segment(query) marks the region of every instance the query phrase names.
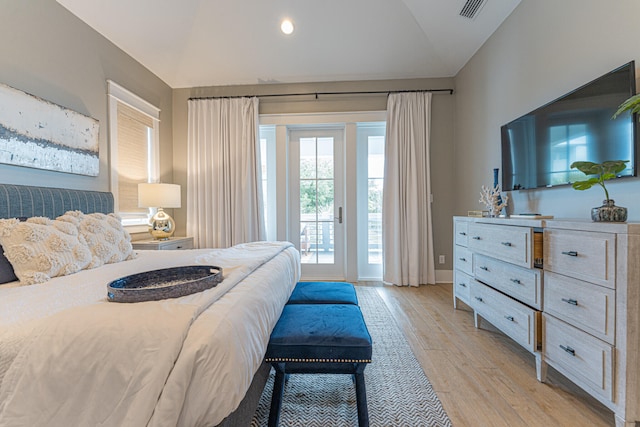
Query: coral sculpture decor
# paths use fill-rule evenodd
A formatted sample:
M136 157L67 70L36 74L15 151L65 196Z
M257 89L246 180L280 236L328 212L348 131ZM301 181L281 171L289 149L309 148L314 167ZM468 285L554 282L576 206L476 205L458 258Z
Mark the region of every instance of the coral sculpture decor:
M493 187L489 187L482 185L480 194L480 198L479 202L485 205L487 208L491 217L495 217L499 216L500 212L507 206L508 200L508 195L501 193L500 186L496 185Z

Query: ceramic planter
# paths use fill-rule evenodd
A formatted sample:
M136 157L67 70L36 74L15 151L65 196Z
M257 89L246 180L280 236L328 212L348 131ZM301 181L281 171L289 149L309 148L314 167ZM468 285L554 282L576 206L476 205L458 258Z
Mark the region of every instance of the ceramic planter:
M625 222L627 219L627 208L618 206L616 206L613 199L604 199L602 206L592 208L591 213L591 219L595 222Z

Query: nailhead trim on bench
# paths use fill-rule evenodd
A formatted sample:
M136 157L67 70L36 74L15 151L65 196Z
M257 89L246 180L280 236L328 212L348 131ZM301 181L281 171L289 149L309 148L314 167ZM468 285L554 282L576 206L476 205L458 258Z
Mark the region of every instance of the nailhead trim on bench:
M316 363L371 363L371 360L361 359L310 359L302 358L304 359L294 358L266 358L265 361L270 363L275 362L293 362Z

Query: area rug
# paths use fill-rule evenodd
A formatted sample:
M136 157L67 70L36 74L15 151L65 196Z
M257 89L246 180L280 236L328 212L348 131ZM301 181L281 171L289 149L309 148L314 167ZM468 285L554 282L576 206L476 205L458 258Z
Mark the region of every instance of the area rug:
M373 354L372 361L365 370L365 376L370 426L375 427L441 427L452 426L449 419L404 336L375 288L357 287L358 299L373 342ZM286 384L279 426L290 427L300 426L309 427L352 427L358 425L354 384L349 375L311 374L291 375ZM252 427L267 426L274 375L273 370L261 397L258 408L251 423Z

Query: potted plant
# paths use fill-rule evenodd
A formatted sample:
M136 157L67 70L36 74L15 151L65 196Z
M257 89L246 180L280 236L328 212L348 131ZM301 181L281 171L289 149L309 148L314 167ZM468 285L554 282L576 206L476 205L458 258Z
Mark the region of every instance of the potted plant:
M577 169L587 175L588 179L571 183L573 188L581 191L589 189L596 184L601 186L605 193L605 199L602 206L593 208L592 207L591 214L592 221L625 222L627 218L627 208L616 206L614 200L610 199L608 191L605 185L605 181L616 177L617 174L623 171L626 167L627 160L609 160L601 163L597 163L586 161L581 161L573 162L570 167L573 169Z
M640 93L629 98L622 103L614 114L612 118L613 120L619 115L626 111L630 111L631 114L640 113Z

